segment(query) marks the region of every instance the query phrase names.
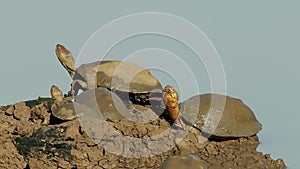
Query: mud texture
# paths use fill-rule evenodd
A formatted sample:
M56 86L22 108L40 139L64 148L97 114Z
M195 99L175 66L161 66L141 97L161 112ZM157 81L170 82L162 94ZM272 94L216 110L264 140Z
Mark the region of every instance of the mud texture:
M285 168L284 160L280 159L275 160L271 159L269 154L264 154L256 151L259 141L257 136L223 140L209 140L205 137L196 129L191 127L188 132L175 127L170 127L170 125L166 120L159 118L153 121L144 123L136 123L131 121L123 120L112 122L108 122L94 118L93 119L83 118L65 122L52 117L48 101L34 105L27 106L24 101L13 105L4 106L0 107L0 168L22 168L26 169L47 168L128 168L160 168L162 163L172 156L181 156L192 155L200 159L208 169L227 168Z

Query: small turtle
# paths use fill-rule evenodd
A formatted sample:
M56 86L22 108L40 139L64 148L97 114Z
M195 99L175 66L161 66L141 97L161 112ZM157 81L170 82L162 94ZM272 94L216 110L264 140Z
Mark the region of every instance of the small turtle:
M154 95L161 93L162 87L160 83L148 70L141 67L133 63L110 60L111 61L98 61L81 65L76 69L73 54L62 45L58 44L56 47L56 54L58 59L73 79L71 91L70 90L71 95L77 95L79 89L84 90L93 89L99 87L104 87L117 93L126 94L128 98L132 101L142 102L140 104L149 104L150 93L154 93Z
M51 107L51 110L53 110L66 103L69 103L73 101L73 98L71 97L64 97L63 93L62 92L57 86L53 85L52 84L50 91L51 96L54 101L54 102Z
M74 109L73 98L69 97L64 97L63 93L62 92L57 86L53 85L52 86L50 90L51 96L54 101L54 102L51 107L52 115L57 118L63 120L72 120L76 118L76 113L75 115Z
M173 156L166 160L160 167L160 169L195 169L205 169L207 168L203 161L198 157L193 155L185 155L183 156Z
M171 101L166 103L169 114L172 120L177 123L181 121L179 115L180 113L185 121L192 124L203 132L214 136L221 137L244 137L251 136L257 134L261 130L262 126L256 118L254 114L249 107L244 104L241 100L227 96L216 94L208 94L198 95L190 98L183 102L178 106L178 100L177 93L174 88L170 86L166 86L163 92L164 97L171 97Z

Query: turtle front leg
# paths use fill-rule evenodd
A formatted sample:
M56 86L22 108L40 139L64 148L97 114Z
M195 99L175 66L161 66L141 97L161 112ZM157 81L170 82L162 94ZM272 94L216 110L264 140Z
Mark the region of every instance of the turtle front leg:
M71 85L71 89L68 93L69 95L75 97L73 96L77 96L79 89L86 90L88 89L88 87L87 83L79 79L76 79L72 81Z

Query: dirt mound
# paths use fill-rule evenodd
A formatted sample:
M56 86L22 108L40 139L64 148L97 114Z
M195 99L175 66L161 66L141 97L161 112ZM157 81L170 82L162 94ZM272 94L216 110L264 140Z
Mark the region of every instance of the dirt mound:
M159 118L154 121L147 123L135 123L131 121L123 120L116 122L107 122L97 119L77 119L72 121L64 122L52 118L48 102L43 102L37 105L33 105L27 106L24 101L13 105L5 106L0 107L0 152L1 156L0 161L0 168L159 168L164 161L173 156L192 154L203 160L207 168L286 168L282 159L272 160L268 154L264 155L260 152L256 151L259 141L257 136L253 136L244 138L221 140L208 140L197 130L191 127L188 132L171 126L167 121Z

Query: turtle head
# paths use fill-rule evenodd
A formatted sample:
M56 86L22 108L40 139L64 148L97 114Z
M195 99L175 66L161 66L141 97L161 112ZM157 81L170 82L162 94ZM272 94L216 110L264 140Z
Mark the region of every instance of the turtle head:
M75 61L73 56L71 55L73 54L62 45L61 44L57 44L56 47L55 53L56 53L58 59L63 66L68 72L71 77L73 77L75 73L76 69Z
M162 92L163 94L163 99L165 104L168 111L169 116L173 122L180 120L179 117L179 111L178 98L178 94L176 90L171 86L167 85L163 90Z
M165 103L170 102L168 101L174 102L178 102L178 94L177 92L172 86L168 85L163 89L163 96Z
M57 86L53 85L52 84L50 91L52 99L54 99L54 100L57 104L61 104L63 101L64 97L62 92Z

